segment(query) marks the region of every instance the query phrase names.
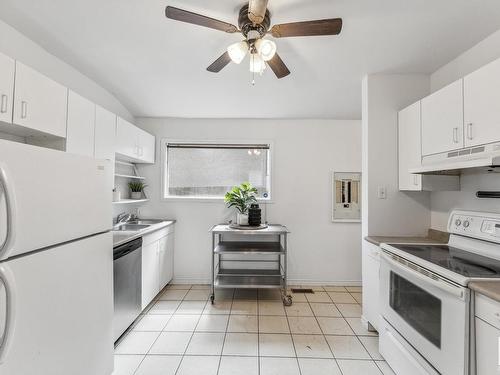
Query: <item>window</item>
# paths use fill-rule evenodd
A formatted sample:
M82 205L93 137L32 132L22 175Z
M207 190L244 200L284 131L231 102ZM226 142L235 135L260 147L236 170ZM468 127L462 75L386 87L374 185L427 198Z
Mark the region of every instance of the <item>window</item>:
M249 181L258 191L258 199L271 199L271 177L270 172L271 144L266 144L192 143L166 142L164 149L165 154L164 175L164 187L163 194L164 198L223 198L224 194L234 186Z

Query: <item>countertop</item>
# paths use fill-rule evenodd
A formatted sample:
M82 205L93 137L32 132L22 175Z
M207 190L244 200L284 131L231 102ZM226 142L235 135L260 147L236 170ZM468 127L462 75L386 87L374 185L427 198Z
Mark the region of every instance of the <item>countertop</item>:
M473 290L477 293L481 294L494 300L500 302L500 280L498 281L473 281L468 284L468 287Z
M368 236L364 239L369 242L378 246L382 243L402 244L409 243L447 243L449 239L449 234L445 232L429 229L428 231L428 235L424 237L393 236Z
M151 225L143 230L137 231L111 231L113 235L113 247L116 247L135 239L164 228L175 224L176 220L165 220L159 223ZM162 220L161 218L156 220Z

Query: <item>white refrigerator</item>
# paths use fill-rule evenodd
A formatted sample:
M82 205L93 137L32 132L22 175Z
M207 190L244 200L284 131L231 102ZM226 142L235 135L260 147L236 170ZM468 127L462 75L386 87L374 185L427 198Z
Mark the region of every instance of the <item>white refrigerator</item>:
M110 375L113 369L113 251L111 230L112 220L110 175L111 167L109 162L7 141L0 140L0 375Z

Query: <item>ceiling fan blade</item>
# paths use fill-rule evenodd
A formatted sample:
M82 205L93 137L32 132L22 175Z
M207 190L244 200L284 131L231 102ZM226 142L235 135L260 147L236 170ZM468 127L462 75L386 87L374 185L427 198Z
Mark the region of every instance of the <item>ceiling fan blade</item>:
M268 0L250 0L249 2L248 15L249 18L253 23L258 24L262 23L265 17L266 13Z
M289 69L287 67L283 61L277 53L276 53L273 58L269 61L267 62L270 67L273 71L277 77L279 79L283 78L289 75L290 73Z
M231 59L227 51L223 54L208 67L207 66L207 70L214 73L218 73L219 72L226 66L231 62Z
M284 37L309 36L334 35L338 35L342 29L342 18L336 18L334 19L329 19L309 21L281 24L273 26L271 30L272 35L277 38Z
M165 14L167 18L179 21L197 25L206 27L222 31L229 33L233 33L238 32L237 27L231 24L195 13L184 10L170 6L167 6L165 10Z

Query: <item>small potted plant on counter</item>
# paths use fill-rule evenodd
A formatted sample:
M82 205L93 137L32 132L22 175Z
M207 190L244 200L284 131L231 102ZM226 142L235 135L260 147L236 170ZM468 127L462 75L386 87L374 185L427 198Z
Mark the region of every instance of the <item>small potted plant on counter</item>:
M135 182L129 182L129 184L128 185L131 191L131 198L134 199L142 199L143 195L143 191L146 186L147 188L147 185L142 182L138 181L133 181Z
M258 191L249 182L245 182L238 186L234 186L230 191L225 194L224 200L228 207L235 207L237 210L237 225L248 225L248 209L252 203L257 203L256 195Z

